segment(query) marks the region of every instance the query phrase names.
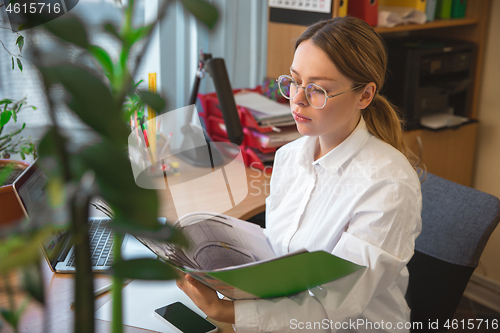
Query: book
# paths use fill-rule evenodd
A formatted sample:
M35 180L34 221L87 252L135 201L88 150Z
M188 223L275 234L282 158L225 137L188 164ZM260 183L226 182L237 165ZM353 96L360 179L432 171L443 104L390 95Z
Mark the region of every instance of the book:
M182 272L187 273L232 300L267 298L287 296L318 286L351 273L363 267L323 251L309 252L305 249L281 256L275 255L262 228L258 225L221 214L205 212L189 213L181 218L173 225L183 231L190 244L188 248L183 248L161 241L136 237L163 260Z

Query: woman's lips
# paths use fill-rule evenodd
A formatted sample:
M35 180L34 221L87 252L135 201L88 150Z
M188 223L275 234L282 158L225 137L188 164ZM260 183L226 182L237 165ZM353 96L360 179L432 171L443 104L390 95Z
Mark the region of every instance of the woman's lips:
M291 112L293 113L293 118L294 116L295 121L302 123L304 123L312 121L312 119L308 118L298 114L298 113L295 112Z

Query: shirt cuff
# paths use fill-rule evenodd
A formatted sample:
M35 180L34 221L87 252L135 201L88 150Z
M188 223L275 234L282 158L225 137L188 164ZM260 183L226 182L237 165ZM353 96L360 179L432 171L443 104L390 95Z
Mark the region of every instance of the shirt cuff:
M257 307L256 305L257 301L253 300L239 300L233 302L235 311L235 323L234 327L236 332L240 333L247 332L258 332L258 320Z

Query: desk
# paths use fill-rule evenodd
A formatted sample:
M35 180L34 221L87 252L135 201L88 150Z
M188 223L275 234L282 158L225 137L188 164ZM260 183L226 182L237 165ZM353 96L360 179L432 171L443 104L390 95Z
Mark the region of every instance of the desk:
M73 299L74 288L73 275L53 273L45 262L42 265L47 304L45 308L46 323L47 327L46 332L55 333L64 333L73 332L73 311L70 307L70 303ZM266 175L258 170L247 169L247 181L249 185L249 194L239 205L224 213L234 217L246 219L265 210L264 200L268 196L270 175ZM20 331L32 333L43 332L43 322L44 312L42 307L33 301L28 306L19 325ZM176 218L175 209L172 209L170 191L163 191L161 196L162 208L162 214L172 220ZM110 278L104 275L95 275L94 284L94 290L110 283ZM110 332L110 323L101 320L95 320L96 332ZM96 311L110 299L110 293L97 297L95 304ZM213 321L219 328L219 332L233 332L232 325ZM7 307L7 301L4 289L3 283L0 283L0 306ZM132 333L141 332L152 332L148 330L125 326L124 332ZM10 278L15 287L19 285L17 275L12 274ZM16 304L20 304L23 298L22 294L16 293ZM14 331L8 326L3 329L1 333L10 333Z

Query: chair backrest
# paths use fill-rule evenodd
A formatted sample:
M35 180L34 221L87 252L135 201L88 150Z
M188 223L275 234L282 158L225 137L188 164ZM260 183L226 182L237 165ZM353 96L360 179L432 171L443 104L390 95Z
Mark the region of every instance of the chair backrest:
M416 240L414 256L407 265L410 275L406 299L411 310L411 320L413 324L422 323L423 331L433 331L431 323L438 323L437 331L445 331L444 325L447 319L452 319L467 284L479 260L487 241L500 219L500 200L494 196L450 181L428 173L426 178L422 185L422 231Z

